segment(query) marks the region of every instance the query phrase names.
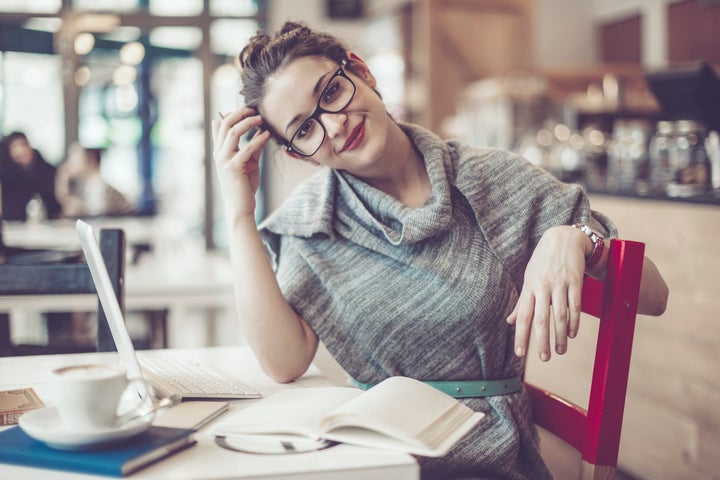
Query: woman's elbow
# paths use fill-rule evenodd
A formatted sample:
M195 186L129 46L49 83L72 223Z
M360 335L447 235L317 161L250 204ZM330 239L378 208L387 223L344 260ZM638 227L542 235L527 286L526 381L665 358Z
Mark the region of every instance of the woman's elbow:
M654 287L652 292L647 292L650 294L644 295L646 301L641 301L637 313L654 316L660 316L665 313L667 306L669 294L669 289L667 285L663 280L659 284Z
M667 284L654 263L646 256L643 265L642 278L640 288L640 295L638 307L638 313L641 314L655 316L660 316L666 311L669 294L669 289Z
M659 306L657 316L662 315L666 310L668 301L669 293L669 289L667 285L663 282L661 297L659 301Z
M295 365L281 365L273 364L270 362L261 362L261 367L266 374L276 382L281 383L288 383L292 382L303 375L307 371L307 367L303 369Z

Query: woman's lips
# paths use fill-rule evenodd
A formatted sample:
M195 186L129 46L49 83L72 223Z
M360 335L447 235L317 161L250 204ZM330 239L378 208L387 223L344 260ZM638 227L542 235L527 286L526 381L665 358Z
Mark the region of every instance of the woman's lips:
M351 151L357 148L361 144L364 137L364 125L365 119L363 119L353 130L347 139L341 151Z

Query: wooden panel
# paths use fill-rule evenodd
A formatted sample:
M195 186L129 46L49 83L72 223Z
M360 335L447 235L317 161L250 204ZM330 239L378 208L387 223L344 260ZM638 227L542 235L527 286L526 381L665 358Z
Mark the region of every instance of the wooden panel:
M443 120L456 112L459 92L469 83L493 75L502 75L514 70L529 70L532 66L532 25L531 16L533 4L531 0L424 0L413 3L413 18L412 50L408 68L417 83L413 84L410 105L413 111L410 120L441 133Z
M709 480L714 477L704 473L692 462L693 452L697 445L697 428L695 423L679 416L672 410L657 404L633 397L632 401L628 401L619 458L619 468L637 478L658 480L671 479L686 479Z
M641 17L638 15L632 17L613 22L600 25L599 31L602 61L606 63L641 63Z
M717 461L710 453L719 451L720 413L717 408L720 397L720 379L717 374L720 363L720 325L717 320L720 309L720 283L716 280L720 267L717 242L720 235L720 211L719 207L669 202L603 197L592 198L592 207L611 217L618 226L621 237L645 242L647 255L656 263L671 289L667 312L660 318L640 316L637 326L620 453L619 467L641 478L666 479L686 478L701 479L717 478Z
M710 63L720 63L720 4L697 0L690 0L668 4L668 57L671 62L683 62L704 59Z
M720 208L713 206L601 196L591 198L593 208L609 216L617 225L622 238L646 242L646 253L660 269L670 288L668 311L661 317L638 316L619 456L619 468L640 479L717 479L720 466L716 453L720 450L720 380L717 373L720 365L720 284L717 280L720 264L717 240L720 236ZM593 319L583 317L578 337L569 342L567 355L555 355L549 363L538 362L534 351L529 355L527 379L535 378L582 406L587 406L588 375L597 326Z
M720 452L720 437L717 433L717 430L713 431L701 427L700 432L697 451L697 464L704 473L715 475L715 479L720 471L720 455L717 454Z

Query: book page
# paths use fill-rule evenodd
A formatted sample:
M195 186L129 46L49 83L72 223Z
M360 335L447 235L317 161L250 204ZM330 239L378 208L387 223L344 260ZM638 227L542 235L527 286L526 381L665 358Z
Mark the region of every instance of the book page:
M254 434L285 434L300 435L314 438L320 436L320 424L324 416L346 402L359 395L364 394L362 390L345 387L325 387L323 388L293 388L280 390L239 411L230 413L210 430L211 435Z
M443 455L485 415L473 411L455 399L422 382L404 377L392 377L382 382L370 390L340 406L325 418L321 425L324 438L349 443L396 448L423 455L436 456Z

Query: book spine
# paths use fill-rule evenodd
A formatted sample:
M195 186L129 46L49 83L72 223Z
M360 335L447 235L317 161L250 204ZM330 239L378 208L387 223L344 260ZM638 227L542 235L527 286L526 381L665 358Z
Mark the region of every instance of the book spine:
M19 422L19 418L24 412L24 410L16 410L14 411L10 411L0 412L0 426L15 425Z
M0 449L0 463L8 463L35 468L52 469L95 474L117 477L123 477L122 466L76 461L68 456L63 456L61 451L58 451L56 457L47 457L39 458L31 452L21 452L15 451L8 455Z

